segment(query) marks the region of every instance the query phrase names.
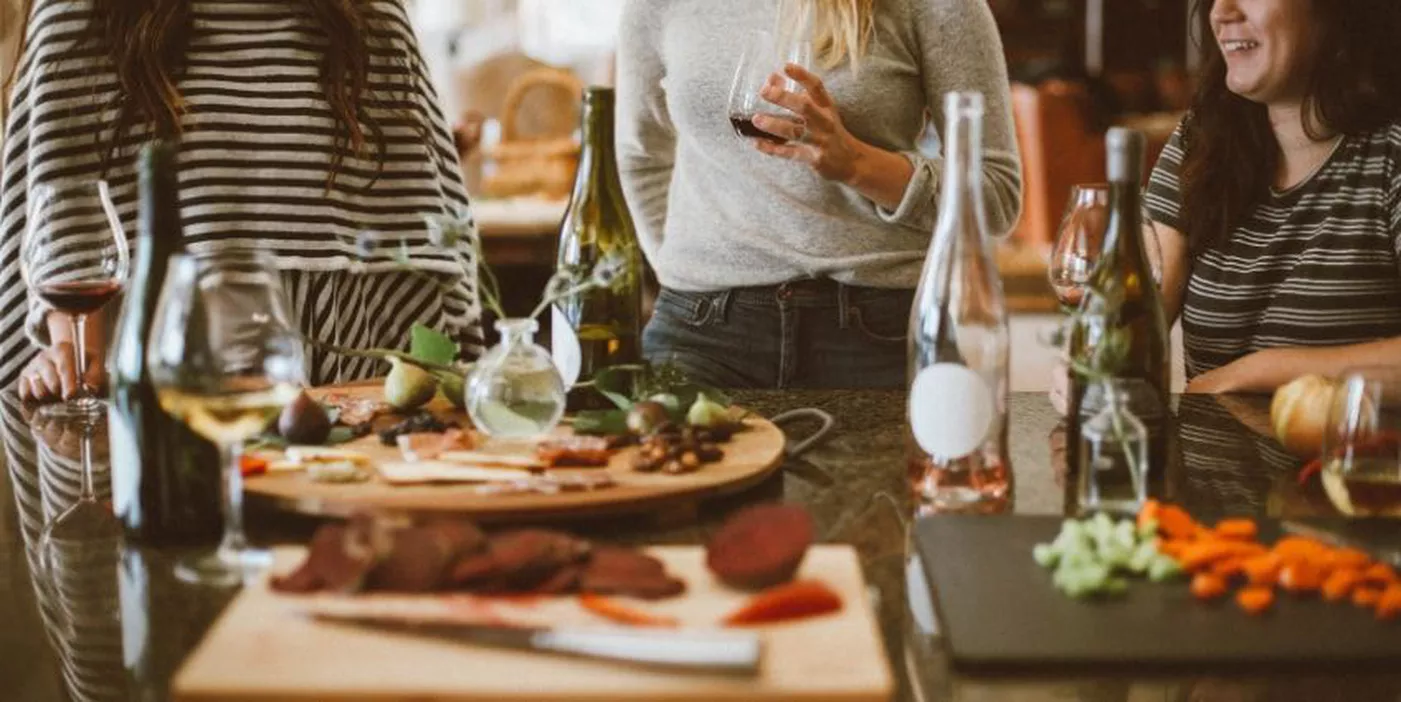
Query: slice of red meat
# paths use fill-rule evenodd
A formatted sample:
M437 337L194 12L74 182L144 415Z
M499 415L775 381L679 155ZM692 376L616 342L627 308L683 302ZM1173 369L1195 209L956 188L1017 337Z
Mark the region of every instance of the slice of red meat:
M745 508L728 519L714 535L707 546L707 566L724 584L741 589L760 589L783 583L793 578L814 538L814 525L811 515L803 508L795 505L767 504Z
M589 554L590 543L564 533L537 529L528 529L500 533L490 538L486 557L475 555L461 561L454 567L452 582L458 587L470 591L488 593L529 592L553 576L565 566L578 563Z
M623 595L649 599L656 599L673 596L685 591L685 582L667 575L663 562L648 555L635 550L618 547L598 547L591 555L580 580L580 590L587 593L602 595Z

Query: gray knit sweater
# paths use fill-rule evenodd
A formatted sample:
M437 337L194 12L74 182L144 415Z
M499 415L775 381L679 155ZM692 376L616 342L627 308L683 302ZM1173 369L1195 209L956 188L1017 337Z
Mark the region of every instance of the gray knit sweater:
M824 180L804 164L768 157L734 134L728 121L727 103L734 70L748 32L773 26L775 9L771 0L628 0L624 10L618 57L617 151L624 187L646 254L664 286L691 292L775 283L796 278L825 276L858 286L915 287L937 215L942 159L916 149L927 116L942 133L942 96L951 90L980 91L986 98L983 181L989 225L997 236L1012 228L1020 209L1020 168L1011 115L1009 87L1000 39L986 0L877 0L874 37L857 73L848 65L820 73L839 107L844 124L853 135L870 144L906 155L917 169L898 209L886 210L845 185Z

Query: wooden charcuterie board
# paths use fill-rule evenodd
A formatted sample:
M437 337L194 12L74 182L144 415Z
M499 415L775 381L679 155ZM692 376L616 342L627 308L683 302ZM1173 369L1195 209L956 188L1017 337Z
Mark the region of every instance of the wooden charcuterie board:
M243 486L250 498L270 501L281 507L313 515L344 516L360 510L380 510L410 513L462 514L484 522L495 522L587 517L634 513L689 512L698 500L745 490L764 480L782 464L786 439L781 429L765 419L752 416L745 420L746 428L723 445L725 459L685 475L645 474L631 470L631 459L636 447L617 452L607 468L573 469L582 472L607 471L617 484L604 489L552 494L483 494L472 484L391 485L377 476L363 483L338 484L313 482L303 471L271 473L248 478ZM369 456L375 462L403 461L399 449L382 445L377 436L370 435L340 446ZM379 397L379 383L320 388L312 393L340 392ZM428 407L437 414L456 412L440 396ZM465 425L469 424L463 412L455 415Z
M668 700L674 702L710 700L864 702L890 699L893 682L855 550L846 545L818 545L809 551L797 577L822 580L842 596L844 606L838 613L760 628L764 649L760 674L749 678L643 669L610 662L566 658L390 634L315 621L297 613L307 597L274 593L263 583L249 585L227 608L172 682L176 700L361 700L394 699L474 701L505 700L555 702ZM702 547L684 546L648 550L689 586L684 596L634 605L650 612L675 617L686 627L711 627L748 597L717 583L705 568ZM567 597L521 606L538 609L558 624L599 626L602 622ZM290 569L304 552L299 548L278 551L278 571ZM421 605L435 606L429 595L399 596L398 606L415 597Z

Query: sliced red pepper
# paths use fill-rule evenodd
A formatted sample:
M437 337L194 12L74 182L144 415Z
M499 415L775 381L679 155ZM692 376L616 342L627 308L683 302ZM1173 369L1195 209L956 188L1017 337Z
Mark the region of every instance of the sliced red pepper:
M251 455L244 455L240 457L240 469L243 477L248 477L263 474L267 472L269 465L269 461L260 457Z
M627 606L603 596L585 593L579 596L579 600L582 608L615 622L632 626L655 627L676 627L680 625L679 620L673 617L655 614Z
M723 623L730 626L741 626L772 623L806 618L840 610L843 604L840 596L827 585L817 581L797 581L767 589L753 597L746 604L723 619Z

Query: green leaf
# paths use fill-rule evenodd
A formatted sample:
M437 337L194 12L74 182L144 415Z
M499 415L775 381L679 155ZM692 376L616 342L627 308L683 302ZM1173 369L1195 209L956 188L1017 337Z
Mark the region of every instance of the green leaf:
M577 434L601 435L614 435L628 433L628 428L626 423L627 411L619 409L613 410L592 410L582 411L575 415L572 427Z
M438 331L419 324L414 324L411 329L411 341L410 354L414 359L437 364L451 364L458 352L457 344L448 336Z
M637 368L629 366L616 366L603 369L595 373L592 380L594 389L607 398L617 407L622 410L627 410L632 407L637 387L636 379Z

